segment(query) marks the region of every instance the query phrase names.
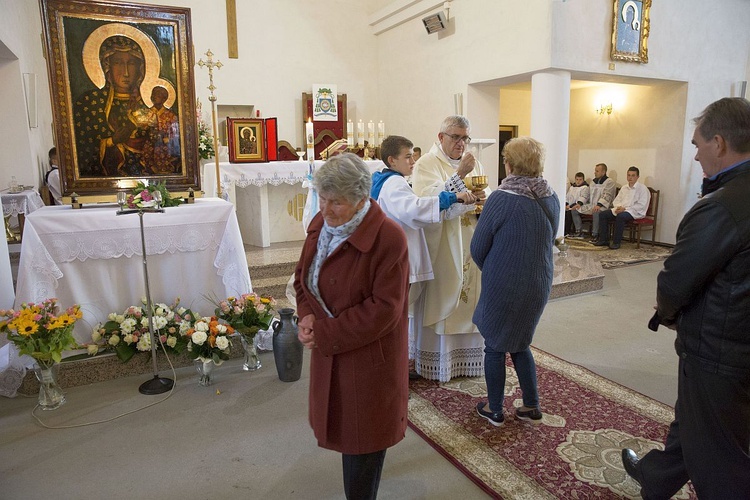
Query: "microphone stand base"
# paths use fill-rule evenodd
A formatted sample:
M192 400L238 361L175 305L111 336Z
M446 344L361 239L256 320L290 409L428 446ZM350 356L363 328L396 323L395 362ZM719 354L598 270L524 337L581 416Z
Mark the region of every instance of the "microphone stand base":
M147 395L152 395L161 394L168 391L172 389L174 383L172 379L166 378L162 378L157 375L154 375L154 378L141 384L139 388L139 393Z

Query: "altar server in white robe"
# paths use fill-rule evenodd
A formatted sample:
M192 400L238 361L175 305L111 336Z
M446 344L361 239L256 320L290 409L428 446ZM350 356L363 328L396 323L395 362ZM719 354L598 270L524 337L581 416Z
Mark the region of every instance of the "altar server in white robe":
M477 216L470 212L458 217L444 220L424 229L428 249L434 271L434 279L423 283L423 296L424 304L423 325L416 324L415 368L424 377L445 382L457 376L483 376L484 341L471 319L480 294L480 272L470 256L470 244L477 222ZM484 175L484 170L472 153L465 150L471 141L469 120L462 116L454 115L446 118L441 125L437 143L416 162L412 178L414 192L419 196L437 196L442 190L457 193L471 191L479 204L483 203L490 190L471 190L470 183L471 176Z
M405 178L411 175L414 168L413 143L402 136L388 136L380 146L381 159L387 166L384 170L374 173L371 197L377 201L388 217L399 223L406 235L409 250L410 272L410 317L409 348L410 359L414 359L415 351L414 323L421 324L424 302L419 283L433 279L434 275L423 228L441 221L458 217L467 212L474 210L475 197L470 191L458 192L442 191L435 196L417 197Z

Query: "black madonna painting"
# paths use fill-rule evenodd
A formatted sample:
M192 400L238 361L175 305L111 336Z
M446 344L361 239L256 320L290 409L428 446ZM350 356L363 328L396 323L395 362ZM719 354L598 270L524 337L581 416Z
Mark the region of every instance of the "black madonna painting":
M116 190L130 187L140 180L156 178L173 190L198 187L197 148L193 80L189 9L109 2L66 0L41 0L46 39L56 137L65 194L113 194Z

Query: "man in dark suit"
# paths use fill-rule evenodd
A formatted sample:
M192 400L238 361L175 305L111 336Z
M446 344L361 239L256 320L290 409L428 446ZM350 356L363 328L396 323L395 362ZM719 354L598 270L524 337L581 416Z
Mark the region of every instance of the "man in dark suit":
M675 248L658 277L656 313L648 326L654 330L661 324L677 331L675 347L679 356L678 397L675 407L675 419L671 424L664 451L652 450L639 461L633 450L623 449L622 456L626 472L640 483L643 499L668 499L690 479L700 499L750 499L750 202L750 102L742 98L725 98L710 104L695 121L696 127L692 142L697 149L695 159L700 162L704 173L702 197L688 212L679 225Z

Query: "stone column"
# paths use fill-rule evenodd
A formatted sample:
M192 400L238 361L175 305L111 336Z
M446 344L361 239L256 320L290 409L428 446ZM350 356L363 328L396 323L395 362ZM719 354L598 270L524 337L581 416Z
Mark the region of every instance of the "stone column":
M571 76L569 72L563 71L549 71L532 75L531 110L531 136L545 145L546 151L546 157L543 176L551 185L557 194L561 204L560 220L558 232L558 237L564 234L564 202L567 184L567 171L570 111L570 86Z

